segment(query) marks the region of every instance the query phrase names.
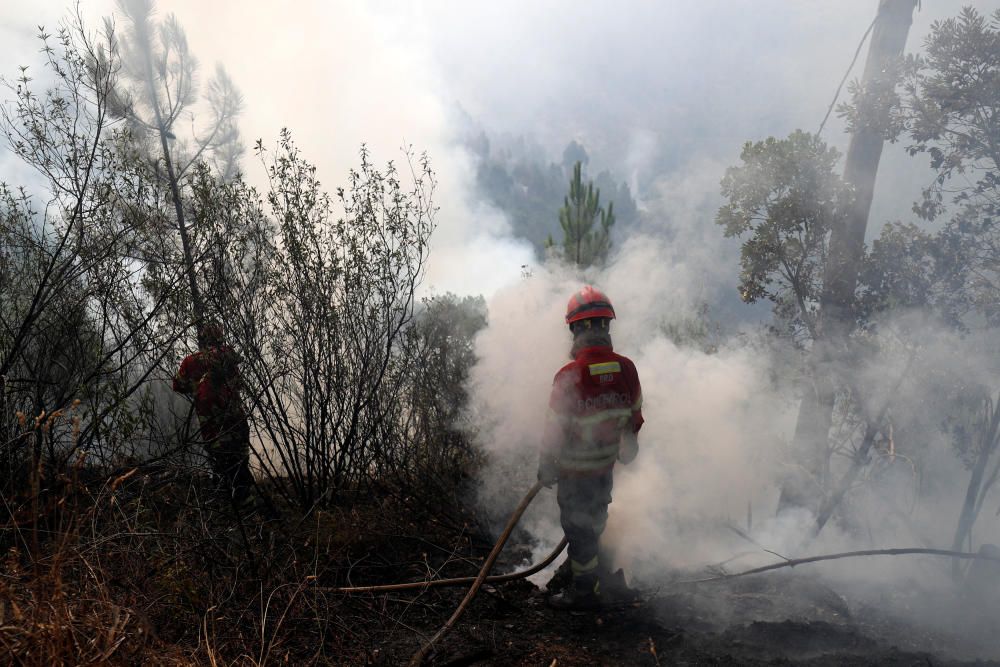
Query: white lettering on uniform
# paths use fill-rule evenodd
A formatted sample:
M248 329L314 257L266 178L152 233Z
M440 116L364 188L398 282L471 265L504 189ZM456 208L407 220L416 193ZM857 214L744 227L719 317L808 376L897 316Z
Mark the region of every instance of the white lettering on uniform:
M624 407L628 407L631 402L629 393L608 393L596 397L592 397L584 399L578 399L577 408L580 411L585 411L601 409L610 409Z

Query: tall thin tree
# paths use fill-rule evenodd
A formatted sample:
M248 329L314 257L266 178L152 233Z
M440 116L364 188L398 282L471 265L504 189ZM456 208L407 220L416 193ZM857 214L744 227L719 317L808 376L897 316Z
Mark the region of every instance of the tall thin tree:
M828 476L828 441L838 386L836 374L848 364L848 340L855 326L854 304L856 287L864 253L864 242L892 97L897 82L893 65L901 57L917 0L879 0L878 10L861 85L863 90L861 98L868 107L864 123L855 127L845 160L844 179L854 190L853 205L845 219L832 228L820 302L819 323L810 359L812 385L806 390L801 403L794 438L794 450L807 474L789 474L782 487L779 509L795 506L816 507L820 498L817 492Z
M180 240L181 258L190 296L194 319L200 322L206 310L197 275L197 256L190 219L185 206L184 177L190 168L201 160L215 159L216 170L221 177L232 176L242 150L236 123L242 108L241 96L223 69L217 68L215 76L209 83L205 95L200 98L197 83L198 62L189 49L185 32L173 14L160 21L154 20L155 6L153 0L119 0L119 8L128 20L129 30L120 42L123 63L122 78L127 85L121 89L116 111L129 121L137 141L147 140L144 149L167 185L174 218L173 225ZM189 142L179 138L178 120L200 101L204 102L211 117L202 131L194 133Z

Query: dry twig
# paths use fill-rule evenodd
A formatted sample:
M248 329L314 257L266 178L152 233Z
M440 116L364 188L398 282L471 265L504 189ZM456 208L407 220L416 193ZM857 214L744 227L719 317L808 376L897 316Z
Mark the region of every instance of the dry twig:
M853 557L874 556L921 555L943 556L967 560L979 559L1000 562L1000 557L982 554L939 549L923 548L894 548L890 549L864 550L831 554L795 559L789 559L784 562L767 565L737 573L720 575L701 579L676 582L678 584L696 584L716 582L738 578L780 569L786 567L794 567L805 564Z

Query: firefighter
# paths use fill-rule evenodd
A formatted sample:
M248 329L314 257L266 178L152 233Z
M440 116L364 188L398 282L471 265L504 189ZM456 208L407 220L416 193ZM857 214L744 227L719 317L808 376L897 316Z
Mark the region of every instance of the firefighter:
M538 479L548 487L558 483L557 500L560 511L560 522L568 542L568 558L573 580L562 592L549 597L549 605L559 609L593 609L601 604L601 573L607 571L607 564L599 561L599 541L606 523L613 481L612 473L615 462L630 463L638 453L637 434L643 423L641 389L635 365L631 360L614 352L610 335L610 321L616 317L613 307L606 294L588 285L570 298L565 319L573 335L571 359L555 376L551 393L548 417L540 453Z
M182 362L173 380L173 390L192 398L200 427L200 433L215 479L231 499L240 504L247 499L254 481L249 468L249 425L240 397L239 359L234 350L224 342L224 332L221 324L209 323L200 328L198 334L199 351L186 357Z

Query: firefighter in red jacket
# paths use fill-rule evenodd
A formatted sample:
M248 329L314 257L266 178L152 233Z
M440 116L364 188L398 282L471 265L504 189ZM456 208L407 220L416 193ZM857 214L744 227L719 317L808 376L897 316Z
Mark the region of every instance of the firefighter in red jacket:
M240 397L239 359L235 351L224 343L222 325L211 323L199 329L199 351L186 357L182 362L173 381L173 390L192 397L199 422L201 439L209 459L215 479L238 504L247 498L254 481L249 468L249 425Z
M612 472L615 462L630 463L638 453L637 434L643 422L641 389L635 365L630 359L613 352L609 323L616 315L608 296L590 286L586 286L570 298L565 319L573 335L572 361L556 373L550 399L550 408L541 450L538 477L547 487L558 482L557 496L561 525L567 538L572 582L564 591L548 598L554 608L583 609L599 607L601 573L607 571L607 563L599 563L599 541L606 523L613 481Z

